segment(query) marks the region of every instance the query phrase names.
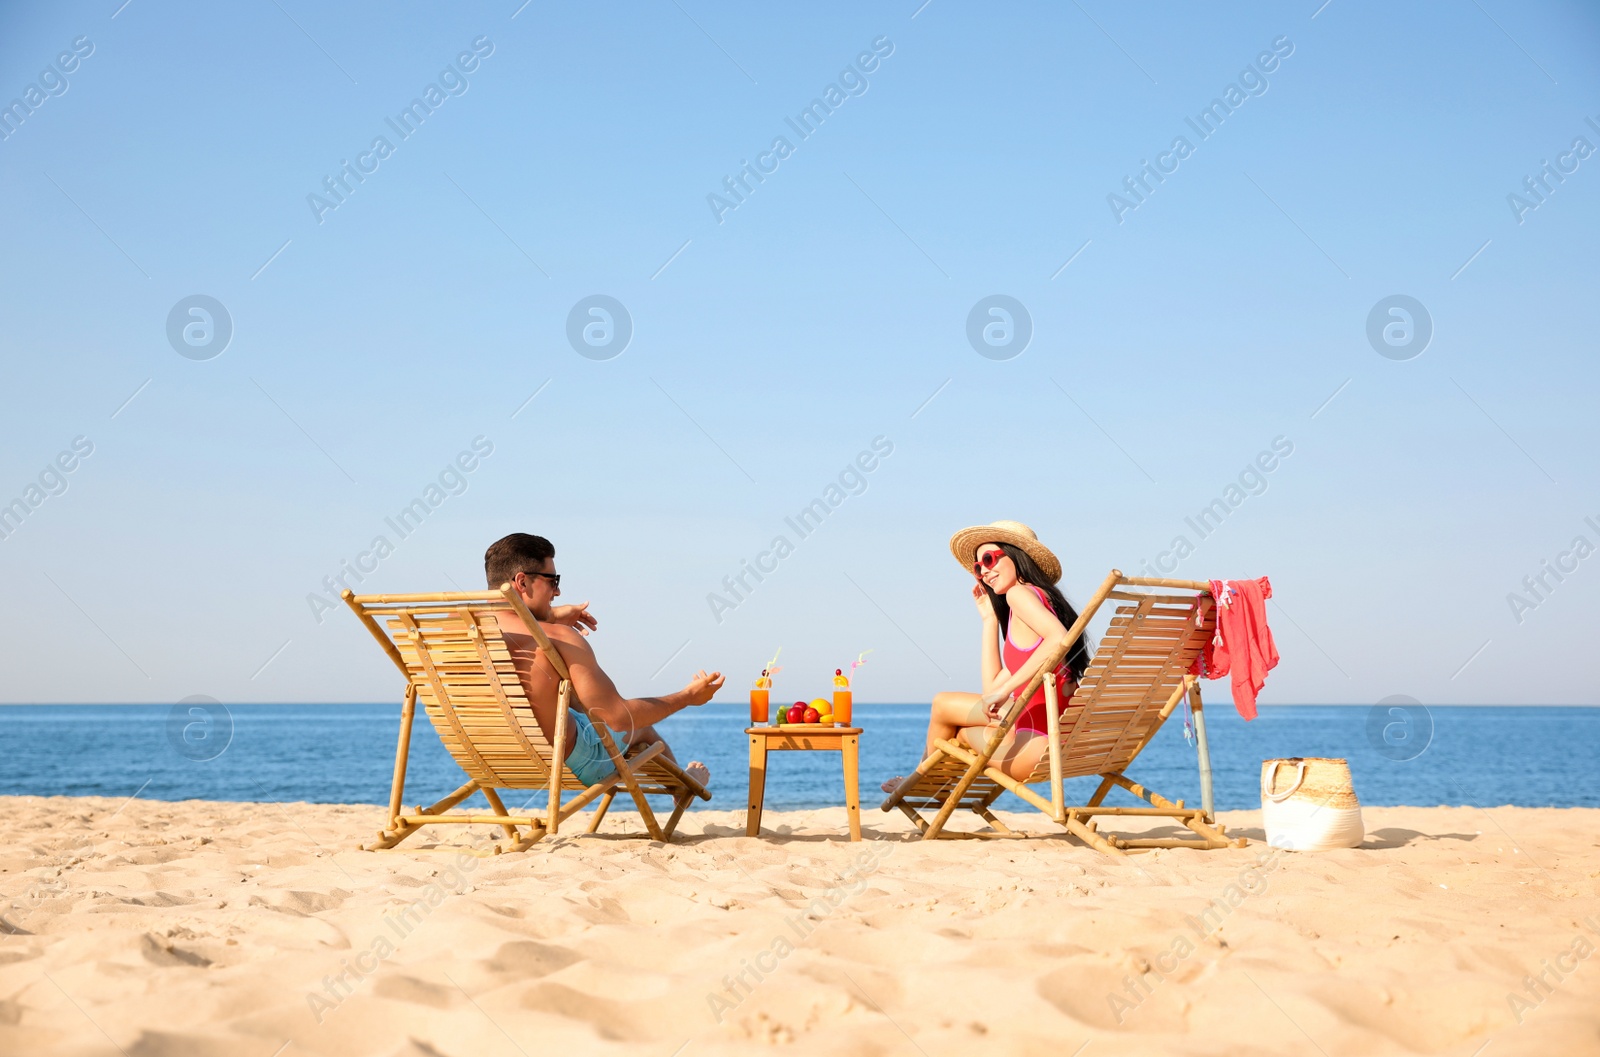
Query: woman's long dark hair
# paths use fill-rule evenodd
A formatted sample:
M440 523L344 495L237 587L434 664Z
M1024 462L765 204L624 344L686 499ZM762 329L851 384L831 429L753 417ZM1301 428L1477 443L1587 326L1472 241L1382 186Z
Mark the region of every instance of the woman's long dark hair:
M1001 542L996 544L1013 562L1020 581L1037 587L1044 592L1051 608L1064 627L1069 628L1080 616L1056 585L1052 583L1025 551L1011 544ZM1091 655L1087 642L1087 628L1085 634L1080 636L1066 653L1066 664L1074 680L1081 679L1089 664ZM992 607L999 620L1003 637L1008 634L1010 614L1009 605L1004 597L995 593L987 584L980 581L991 602Z

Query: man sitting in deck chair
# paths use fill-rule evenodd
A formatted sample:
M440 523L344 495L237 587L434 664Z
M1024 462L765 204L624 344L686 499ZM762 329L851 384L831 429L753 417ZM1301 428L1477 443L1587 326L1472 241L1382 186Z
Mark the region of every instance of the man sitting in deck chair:
M515 532L493 543L485 553L486 580L492 590L509 581L533 614L571 672L576 697L588 713L573 709L568 722L563 750L568 766L579 780L592 786L616 772L593 723L602 722L613 734L621 752L663 740L652 725L683 708L708 703L725 682L721 673L699 671L682 690L660 697L625 699L601 667L585 637L598 623L587 610L587 604L552 606L553 600L560 595L560 576L554 569L554 545L540 536ZM536 641L515 615L500 617L501 629L536 720L548 740L554 739L559 677L550 662L538 654ZM693 760L684 770L704 787L710 774L703 763ZM677 762L668 747L662 754Z

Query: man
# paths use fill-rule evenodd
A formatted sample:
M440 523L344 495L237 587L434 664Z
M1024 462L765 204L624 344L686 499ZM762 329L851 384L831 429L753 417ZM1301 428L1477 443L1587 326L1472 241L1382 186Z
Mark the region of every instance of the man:
M485 553L485 575L491 590L509 581L556 648L572 676L576 697L588 712L570 711L563 752L569 769L585 784L596 784L616 772L593 724L602 723L612 732L620 750L662 740L652 725L683 708L708 703L725 681L720 673L699 671L682 690L662 697L623 698L599 664L585 637L598 621L587 610L588 603L552 606L560 593L560 576L555 569L553 544L540 536L516 532L493 543ZM536 640L515 615L500 618L502 632L537 721L546 738L553 741L560 678L551 663L539 653ZM705 786L710 773L703 763L693 760L684 771ZM676 762L669 747L662 754Z

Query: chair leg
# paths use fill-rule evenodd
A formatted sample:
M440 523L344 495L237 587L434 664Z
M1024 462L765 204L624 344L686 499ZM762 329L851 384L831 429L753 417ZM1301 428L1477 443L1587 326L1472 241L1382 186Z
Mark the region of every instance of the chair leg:
M1205 840L1207 847L1214 848L1227 847L1231 844L1242 847L1246 842L1241 838L1236 842L1230 842L1227 837L1205 821L1203 816L1198 817L1192 816L1182 821L1185 826L1196 833Z
M491 787L482 787L482 792L496 815L503 816L509 815L496 790ZM516 842L520 840L520 833L514 825L502 824L501 828L512 841Z
M543 826L532 826L526 835L519 834L518 838L510 842L508 846L504 847L498 842L494 845L495 854L500 854L504 852L523 852L544 838L549 833Z
M943 802L924 834L924 838L937 838L971 785L982 772L987 763L987 758L982 758L968 765L967 769Z
M413 826L402 823L395 828L378 832L378 840L372 843L358 846L359 850L368 851L377 851L391 849L421 830L423 826Z
M415 685L408 683L403 702L401 721L389 803L389 817L391 826L395 825L394 820L402 811L402 800L408 763L409 749L415 709L416 696Z
M475 780L469 780L450 794L428 807L419 807L416 813L421 814L441 814L451 809L480 789L479 783Z
M1094 807L1100 805L1113 787L1115 783L1112 778L1102 775L1102 782L1088 801L1088 806Z
M1127 854L1109 843L1106 838L1086 825L1074 814L1069 813L1065 823L1066 828L1074 835L1102 853L1114 858L1127 858Z
M606 792L601 798L597 808L588 827L587 832L591 834L597 832L615 795L615 790Z
M903 813L907 815L918 829L921 834L926 835L929 828L929 823L921 817L920 813L914 808L900 801L897 805Z
M985 806L980 806L972 809L992 827L997 831L1003 834L1010 835L1015 833L1000 820Z
M660 826L645 796L638 786L637 782L631 774L625 774L624 782L640 814L651 839L656 841L665 842L665 838L661 831Z
M675 806L671 815L663 828L664 840L670 842L676 827L694 794L686 791L675 798Z
M602 724L596 728L600 739L612 761L622 785L626 788L640 814L651 840L665 842L658 822L633 772L632 765L642 765L644 754L635 757L631 765L618 749L609 730Z
M379 840L371 844L360 846L361 850L374 851L390 849L421 830L425 824L411 824L407 823L393 824L391 819L391 828L378 832ZM470 780L428 808L418 807L416 814L443 814L480 789L476 780Z
M1169 838L1121 838L1118 843L1123 847L1142 848L1169 847L1210 848L1241 847L1246 845L1237 841L1230 841L1224 834L1220 826L1215 826L1206 819L1204 808L1198 810L1186 808L1129 779L1122 773L1102 774L1102 783L1096 795L1090 802L1090 807L1096 807L1110 788L1121 787L1135 797L1156 808L1170 809L1172 818L1201 838L1199 842ZM1119 809L1103 809L1104 813L1117 814Z

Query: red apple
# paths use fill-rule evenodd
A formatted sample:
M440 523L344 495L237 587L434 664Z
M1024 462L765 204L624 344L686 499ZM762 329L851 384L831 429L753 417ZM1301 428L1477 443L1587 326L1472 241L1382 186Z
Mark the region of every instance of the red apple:
M803 714L803 722L809 724L814 724L818 723L820 719L820 715L816 709L807 707Z
M805 721L804 718L807 707L804 702L797 702L788 709L786 719L788 723L798 724Z

